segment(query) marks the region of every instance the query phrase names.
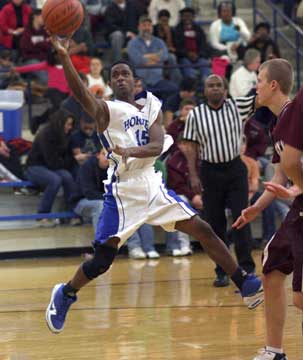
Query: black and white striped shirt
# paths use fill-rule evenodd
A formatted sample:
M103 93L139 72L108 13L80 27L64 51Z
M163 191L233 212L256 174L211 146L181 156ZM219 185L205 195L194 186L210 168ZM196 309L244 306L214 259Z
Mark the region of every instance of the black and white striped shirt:
M223 104L219 109L213 109L208 105L203 103L195 108L190 112L186 121L183 139L200 143L201 159L213 163L221 163L228 162L240 155L241 144L243 129L243 122L254 109L255 95L248 97L243 97L232 99L226 99Z

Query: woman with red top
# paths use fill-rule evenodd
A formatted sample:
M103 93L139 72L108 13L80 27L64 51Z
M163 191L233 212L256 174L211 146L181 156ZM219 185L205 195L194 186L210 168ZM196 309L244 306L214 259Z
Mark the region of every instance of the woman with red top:
M27 4L23 3L23 0L12 0L3 7L0 13L0 43L3 47L16 50L19 50L19 45L20 37L23 32L29 21L29 17L32 11L31 7Z

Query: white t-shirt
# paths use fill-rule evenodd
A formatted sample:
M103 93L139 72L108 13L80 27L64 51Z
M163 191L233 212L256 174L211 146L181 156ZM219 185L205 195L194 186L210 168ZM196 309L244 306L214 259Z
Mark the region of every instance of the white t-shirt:
M113 92L109 85L105 84L105 83L102 77L100 77L97 79L93 77L89 74L87 74L88 84L88 86L89 88L96 85L99 86L104 89L104 97L108 97L112 95L113 93Z
M257 80L257 74L253 71L249 71L245 66L241 66L232 74L229 87L229 92L232 97L240 97L247 96L247 95L252 89L256 88Z

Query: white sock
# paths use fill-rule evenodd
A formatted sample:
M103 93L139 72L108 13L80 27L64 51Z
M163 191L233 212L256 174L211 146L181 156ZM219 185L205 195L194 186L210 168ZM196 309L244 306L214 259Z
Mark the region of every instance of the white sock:
M267 351L279 354L282 354L283 353L283 349L281 348L276 348L268 346L266 346L266 349Z

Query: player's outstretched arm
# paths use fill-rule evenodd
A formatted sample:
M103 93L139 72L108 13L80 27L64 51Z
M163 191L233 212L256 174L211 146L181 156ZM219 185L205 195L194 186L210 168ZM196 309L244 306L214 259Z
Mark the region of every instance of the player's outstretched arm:
M141 158L145 158L159 156L162 152L164 141L164 133L162 127L162 111L160 111L156 120L152 125L149 130L148 137L149 135L149 141L144 145L138 143L139 146L134 147L124 148L116 145L116 147L110 150L121 156L122 156L124 162L126 162L129 157ZM141 139L145 141L144 142L148 139L147 134ZM140 143L140 139L138 139Z
M109 110L107 105L104 101L96 99L89 91L80 78L71 61L70 57L68 53L69 39L61 39L55 35L51 35L51 41L55 49L60 57L61 62L63 66L66 78L69 86L72 91L74 96L79 102L83 108L96 122L98 132L102 133L107 127L109 122Z

